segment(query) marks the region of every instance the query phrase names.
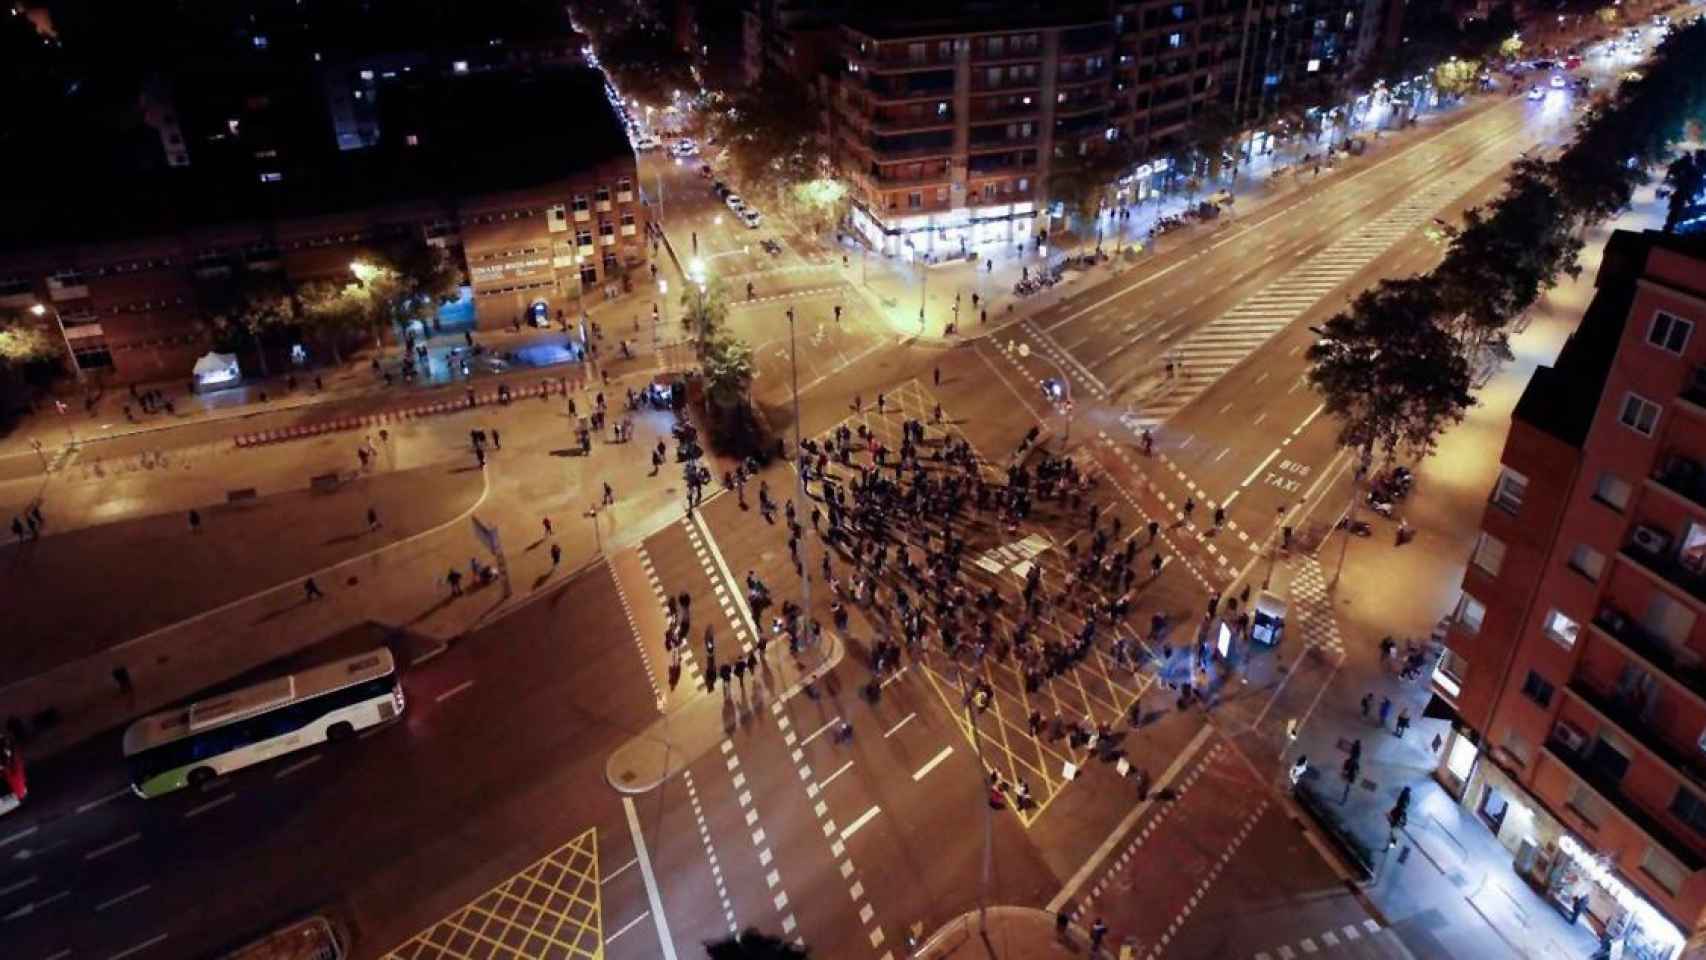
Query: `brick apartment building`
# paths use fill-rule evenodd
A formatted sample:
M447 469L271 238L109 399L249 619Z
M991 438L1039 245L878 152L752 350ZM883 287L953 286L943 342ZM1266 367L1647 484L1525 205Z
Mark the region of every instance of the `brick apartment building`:
M1632 924L1661 959L1706 928L1706 527L1706 242L1656 233L1618 232L1607 245L1594 299L1554 366L1538 368L1520 399L1438 668L1429 713L1454 720L1436 777L1512 852L1515 868L1541 892L1567 905L1586 892L1588 913L1599 923Z
M1261 125L1290 105L1324 100L1372 49L1384 0L1292 0L1254 5L1228 0L1031 5L990 3L945 18L856 11L844 19L830 116L837 160L854 193L854 225L873 247L895 255L918 250L949 257L982 243L1023 241L1046 227L1047 188L1056 160L1122 137L1144 158L1120 199L1140 203L1166 182L1195 116L1212 104L1256 129L1252 150L1268 147ZM788 60L772 52L753 69L790 69ZM757 6L749 16L749 27L774 6Z
M262 88L233 91L152 81L141 99L161 155L106 176L78 175L34 221L15 220L0 247L0 308L50 307L43 320L61 322L80 369L90 376L121 383L185 377L211 344L206 319L218 290L237 271L277 272L292 286L313 280L349 281L352 261L389 238L412 233L447 251L469 280L462 303L443 312L454 325L503 326L524 313L573 313L578 300L619 291L627 272L645 268L648 215L636 191L637 165L625 132L604 95L601 74L581 67L524 73L491 70L403 73L388 82L377 110L361 114L360 143L352 143L318 69L268 75ZM304 335L310 354L326 345ZM377 90L360 82L347 92Z

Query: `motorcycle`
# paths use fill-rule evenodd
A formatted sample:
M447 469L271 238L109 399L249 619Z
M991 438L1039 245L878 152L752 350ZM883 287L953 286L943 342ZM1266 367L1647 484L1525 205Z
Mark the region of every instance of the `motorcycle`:
M1366 520L1352 520L1348 515L1341 518L1336 525L1336 529L1346 530L1350 533L1363 537L1369 537L1372 533L1372 527Z

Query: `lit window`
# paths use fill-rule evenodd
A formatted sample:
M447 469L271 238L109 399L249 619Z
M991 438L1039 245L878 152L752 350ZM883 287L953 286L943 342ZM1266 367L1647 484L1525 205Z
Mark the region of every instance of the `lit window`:
M1630 391L1625 396L1619 419L1623 425L1645 436L1652 437L1659 414L1659 405Z
M1492 498L1494 504L1513 514L1520 511L1528 482L1525 476L1505 466L1501 471Z
M1649 329L1647 339L1648 343L1675 354L1682 353L1692 329L1692 323L1660 310L1655 316Z
M1478 537L1473 556L1473 563L1491 576L1499 576L1506 550L1506 546L1504 542L1484 531Z
M1572 553L1568 562L1569 567L1591 580L1597 582L1603 572L1605 561L1605 555L1585 544L1578 544Z
M1554 607L1546 616L1542 625L1543 633L1567 649L1574 646L1579 635L1580 625Z
M1451 697L1460 697L1464 680L1470 665L1468 659L1447 647L1443 652L1432 673L1432 680Z
M1632 490L1630 483L1609 472L1603 472L1597 481L1593 498L1619 512L1624 511L1627 507Z
M1184 34L1179 32L1167 35L1167 45L1171 48L1178 48L1182 46L1184 42Z
M1456 613L1456 619L1466 632L1470 634L1478 633L1484 621L1485 613L1485 606L1466 592L1461 597Z

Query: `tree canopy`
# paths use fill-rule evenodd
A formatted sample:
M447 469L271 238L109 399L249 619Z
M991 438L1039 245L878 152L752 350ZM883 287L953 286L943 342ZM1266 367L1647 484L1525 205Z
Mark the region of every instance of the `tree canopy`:
M745 191L771 203L796 202L795 189L827 179L828 162L816 137L817 124L811 120L818 108L803 86L771 72L755 85L731 97L718 99L707 107L706 123L712 136L726 150L736 179Z
M599 61L611 77L622 96L653 107L667 106L678 91L688 94L696 93L698 85L692 73L688 54L677 45L671 33L661 25L649 20L633 18L617 26L599 39L597 50Z
M811 960L809 948L794 945L778 937L762 933L753 928L749 928L738 935L705 944L707 960Z

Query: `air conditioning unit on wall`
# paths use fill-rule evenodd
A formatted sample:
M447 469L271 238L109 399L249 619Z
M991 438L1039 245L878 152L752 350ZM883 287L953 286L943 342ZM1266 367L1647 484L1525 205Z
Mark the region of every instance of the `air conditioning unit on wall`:
M1560 721L1553 728L1551 739L1555 742L1573 752L1578 753L1586 746L1587 740L1586 734L1574 726L1566 722Z
M1648 556L1656 558L1662 556L1668 548L1670 541L1670 536L1666 532L1647 525L1639 525L1634 528L1632 536L1632 542L1635 547Z

